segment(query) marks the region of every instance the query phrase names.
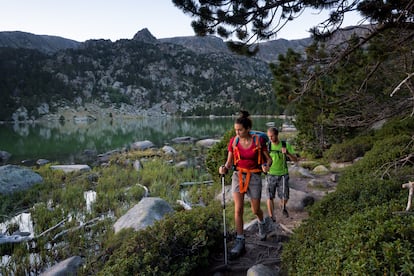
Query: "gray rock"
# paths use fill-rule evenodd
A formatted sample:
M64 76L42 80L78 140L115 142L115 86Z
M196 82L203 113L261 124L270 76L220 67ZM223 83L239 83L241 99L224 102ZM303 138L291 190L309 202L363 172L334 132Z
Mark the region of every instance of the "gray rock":
M208 148L210 148L217 143L221 141L217 139L202 139L204 140L200 140L196 142L196 145Z
M308 193L290 188L289 191L290 197L288 202L287 205L288 210L303 211L305 207L311 205L315 202L315 198L311 195ZM280 200L276 197L277 199L275 200Z
M77 171L83 172L92 170L91 169L88 165L77 164L79 165L54 165L50 167L53 170L61 170L65 172L65 173Z
M23 121L27 121L29 117L28 118L28 113L27 109L23 106L24 107L19 107L12 115L12 119L14 122Z
M296 166L296 165L289 168L289 173L294 175L303 176L301 177L315 178L315 176L307 169L300 166Z
M46 103L41 103L40 106L37 107L38 114L40 115L44 115L49 113L49 105Z
M73 256L51 267L46 271L40 274L42 276L59 276L76 275L79 268L83 265L83 261L81 257L79 256Z
M165 154L173 155L177 154L177 152L173 147L169 146L164 146L162 149Z
M43 178L38 174L34 172L30 169L25 167L21 167L16 165L7 165L3 166L0 166L0 194L10 194L15 192L24 190L28 189L35 184L43 182Z
M378 121L371 125L371 129L374 130L378 130L382 129L383 125L388 121L385 119Z
M7 162L11 156L11 154L9 152L5 151L0 151L0 162Z
M137 204L115 222L114 227L115 233L116 233L125 228L133 228L134 230L138 230L146 228L148 226L153 225L154 222L163 218L167 214L173 212L172 208L167 202L160 198L152 197L145 197Z
M38 159L36 162L37 165L42 166L48 164L50 161L46 159Z
M330 168L333 169L342 169L352 165L352 162L344 162L340 163L332 162L330 164Z
M312 171L317 174L325 174L329 173L329 169L327 168L323 165L319 165L315 167Z
M248 269L246 276L277 276L279 275L279 271L277 270L275 270L262 264L258 264Z
M329 178L332 182L338 182L339 178L338 174L331 174Z
M175 167L180 168L185 168L189 167L189 165L188 161L182 161L178 163L175 165Z
M147 140L143 141L138 141L131 144L131 149L134 150L144 150L149 149L154 147L154 145L151 141Z
M308 186L316 188L327 189L331 187L332 185L328 182L324 180L314 179L313 179L308 182Z
M98 162L103 163L104 163L108 162L113 155L118 154L122 151L118 150L111 150L113 151L109 151L105 153L101 154L98 155Z
M143 167L140 161L139 160L135 160L133 164L133 168L137 171L140 171Z
M177 137L173 139L172 140L173 143L182 144L191 143L195 141L195 138L188 136L185 136L181 137Z

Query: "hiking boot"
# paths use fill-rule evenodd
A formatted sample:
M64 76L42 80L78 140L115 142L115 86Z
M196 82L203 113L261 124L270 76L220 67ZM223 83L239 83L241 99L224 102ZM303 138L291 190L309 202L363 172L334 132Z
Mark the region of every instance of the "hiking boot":
M230 254L230 259L234 259L241 256L244 252L245 254L245 239L243 238L236 238L234 247L231 249Z
M258 232L258 236L261 241L264 241L266 238L266 223L262 223L258 222L258 226L259 230Z
M289 216L288 212L286 208L284 208L282 212L285 217L288 218Z

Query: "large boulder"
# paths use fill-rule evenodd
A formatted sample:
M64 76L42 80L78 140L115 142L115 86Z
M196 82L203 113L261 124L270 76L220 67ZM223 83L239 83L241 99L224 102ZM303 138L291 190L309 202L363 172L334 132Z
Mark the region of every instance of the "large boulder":
M7 165L3 166L0 166L0 194L11 194L15 192L25 190L31 188L35 184L43 182L43 178L38 174L34 172L28 168L15 165Z
M173 212L172 208L167 202L160 198L151 197L144 198L124 215L117 220L114 225L115 234L116 233L125 228L133 228L134 230L138 230L146 228L148 226L153 225L154 221L160 220L167 214Z
M40 274L42 276L56 276L73 275L77 275L77 272L79 268L83 265L83 261L81 257L79 256L73 256L63 261L58 263L55 265L51 267L46 271Z

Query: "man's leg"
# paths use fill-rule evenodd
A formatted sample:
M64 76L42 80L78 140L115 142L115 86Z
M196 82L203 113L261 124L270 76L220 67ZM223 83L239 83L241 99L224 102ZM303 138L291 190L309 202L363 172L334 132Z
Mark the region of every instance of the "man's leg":
M268 213L269 217L273 220L274 223L276 220L276 219L274 215L274 200L272 199L267 199L267 205Z

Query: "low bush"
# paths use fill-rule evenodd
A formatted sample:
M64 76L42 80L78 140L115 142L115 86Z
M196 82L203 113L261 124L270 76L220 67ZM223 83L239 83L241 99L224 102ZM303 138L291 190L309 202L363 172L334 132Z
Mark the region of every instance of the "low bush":
M324 157L330 161L341 162L349 162L354 160L358 157L362 157L372 146L373 141L371 137L367 136L359 137L347 141L340 144L335 144L328 150L324 153Z
M216 203L205 208L199 207L189 211L176 212L157 222L152 226L140 231L134 232L127 230L122 231L111 238L107 244L107 248L106 252L111 252L104 258L108 260L100 263L95 263L85 270L91 271L98 270L100 275L189 275L208 266L208 257L211 252L222 249L220 247L222 239L220 205ZM102 270L95 268L101 264Z

